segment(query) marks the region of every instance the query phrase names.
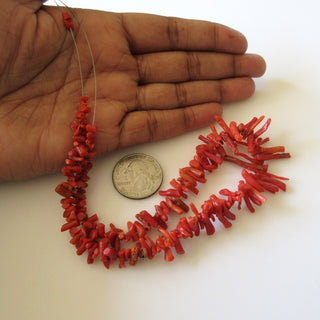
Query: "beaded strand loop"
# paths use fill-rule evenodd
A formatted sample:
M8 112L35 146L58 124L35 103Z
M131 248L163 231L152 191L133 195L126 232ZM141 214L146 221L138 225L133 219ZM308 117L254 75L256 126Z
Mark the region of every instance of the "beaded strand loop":
M175 258L172 249L178 254L185 253L180 240L199 236L202 229L209 235L213 235L215 231L214 222L218 220L228 229L232 226L231 221L235 220L236 216L230 209L234 206L241 210L243 203L253 214L256 206L260 206L267 200L261 193L267 191L273 193L286 189L285 178L274 175L267 171L268 167L264 161L290 157L290 153L284 153L284 147L272 147L266 148L261 146L269 140L260 138L261 133L266 130L270 123L268 119L262 130L254 131L255 124L262 119L255 118L245 125L241 124L237 125L233 122L228 126L220 117L216 117L216 121L223 127L220 133L211 125L212 132L205 136L198 136L203 143L196 147L196 154L187 167L180 169L178 178L170 181L171 188L158 192L164 198L159 204L155 205L155 213L151 214L145 210L136 215L136 221L127 221L127 230L121 230L111 223L108 231L103 223L99 222L96 214L89 217L87 213L85 192L89 178L88 173L92 166L91 160L96 154L94 150L94 137L98 127L89 124L85 116L89 113L88 98L81 96L79 110L76 115L76 119L71 126L74 133L73 138L73 148L68 154L66 165L62 171L67 178L67 182L63 182L55 190L65 198L60 201L64 210L63 215L67 222L62 226L61 231L69 230L72 238L70 242L76 246L78 256L88 251L87 263L92 263L97 259L101 260L107 268L118 259L120 268L125 267L127 262L131 265L135 265L140 258L152 259L157 253L164 252L164 260L171 261ZM201 209L197 209L194 203L186 204L185 200L190 192L198 194L198 185L206 182L206 173L216 170L225 161L230 161L243 168L242 173L243 180L239 180L237 191L225 189L219 191L219 197L213 194L201 205ZM174 229L169 232L167 223L170 214L176 214L181 215L191 210L192 214L187 217L182 216ZM156 240L152 240L148 234L151 229L156 229L158 233ZM239 147L246 147L249 155L239 152ZM123 243L134 242L130 248L124 248ZM234 155L229 155L230 150Z
M62 232L69 231L71 238L70 243L74 245L79 256L87 251L87 261L90 265L96 260L100 260L107 269L118 259L120 268L125 268L127 263L133 266L140 260L145 258L153 259L155 255L163 252L165 261L172 261L175 257L173 249L177 255L185 253L181 240L200 236L202 229L209 235L216 233L214 224L218 219L227 229L232 226L231 221L235 220L236 216L231 210L235 205L240 211L244 203L251 213L255 212L255 206L261 206L267 199L261 193L266 192L276 193L280 190L286 191L286 186L284 182L287 178L277 176L268 172L268 165L264 162L276 159L289 158L291 154L285 153L284 146L270 147L263 146L269 139L260 137L269 127L271 121L269 118L260 129L254 130L264 120L264 116L254 118L246 124L236 124L233 120L229 125L220 117L216 116L215 120L222 129L219 133L214 125L210 125L211 131L207 136L200 135L199 138L202 143L196 147L196 154L186 167L180 169L178 178L170 181L171 188L158 192L162 199L155 207L153 215L144 210L136 214L136 220L127 222L127 230L119 229L111 222L108 229L100 222L96 214L89 216L87 212L86 201L86 190L89 179L89 171L92 167L92 159L96 156L95 145L95 135L97 131L97 127L89 122L87 118L90 111L89 98L82 95L80 99L79 108L71 127L73 134L73 148L68 153L62 173L68 179L56 187L55 191L63 197L61 204L64 211L63 216L67 221L61 227ZM199 194L198 185L206 182L206 173L210 173L217 169L224 161L229 161L243 168L242 173L243 180L240 180L236 191L221 189L218 196L213 194L198 209L193 203L185 204L190 193ZM181 216L175 228L168 231L168 220L170 214L183 215L191 210L189 217ZM66 28L73 31L74 25L70 14L63 13L63 20ZM149 233L154 228L158 233L155 240L150 238ZM247 153L240 152L240 148L246 149ZM132 242L131 246L126 244Z

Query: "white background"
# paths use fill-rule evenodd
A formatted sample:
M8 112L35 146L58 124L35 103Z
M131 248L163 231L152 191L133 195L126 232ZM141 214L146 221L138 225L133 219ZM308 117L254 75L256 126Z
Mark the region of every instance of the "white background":
M243 209L231 229L220 229L211 237L204 236L183 242L187 254L178 257L171 263L164 262L161 257L140 263L135 267L105 269L101 264L87 265L84 257L78 257L69 243L69 234L59 232L63 219L58 197L53 189L64 178L59 174L22 182L0 184L0 319L6 320L141 319L316 319L320 319L320 241L319 232L320 224L319 199L320 117L319 63L320 53L319 1L295 1L241 1L191 0L179 1L70 1L67 5L115 11L135 11L215 21L237 29L246 35L249 43L249 52L259 53L266 59L268 68L264 77L256 81L257 90L254 97L244 102L224 106L224 119L247 122L252 116L265 115L273 119L269 132L273 145L284 145L293 158L272 162L271 172L289 177L288 190L268 197L268 201L253 215ZM199 133L208 133L208 127L204 129L171 139L115 152L95 161L89 193L89 208L107 224L112 222L121 227L140 210L150 208L160 200L156 195L144 201L128 200L117 194L112 185L111 174L113 166L120 157L131 152L144 152L157 158L164 170L163 189L167 187L170 179L177 176L178 168L186 165L193 155ZM223 187L233 188L240 176L238 168L225 164L222 169L210 177L208 182L202 189L197 204Z

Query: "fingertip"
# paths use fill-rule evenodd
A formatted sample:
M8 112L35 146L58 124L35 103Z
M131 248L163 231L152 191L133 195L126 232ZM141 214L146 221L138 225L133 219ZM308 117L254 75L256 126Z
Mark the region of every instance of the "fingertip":
M247 79L248 83L248 88L247 93L248 93L247 97L244 97L244 100L251 97L254 94L256 87L254 80L251 78L249 78Z
M246 96L245 93L242 100L244 100L251 97L255 92L256 87L255 82L252 78L245 78L245 81L247 81L246 89L247 87L246 94L247 92Z
M213 103L213 111L215 116L222 116L223 110L222 105L218 103Z
M248 77L240 77L238 78L222 80L221 84L222 102L224 103L228 103L240 101L247 99L253 95L255 91L255 83L252 78Z
M262 56L255 54L251 54L248 56L251 56L251 59L253 66L252 70L254 71L251 76L254 77L259 77L263 76L266 71L266 62Z
M261 69L260 72L260 76L264 75L266 71L267 67L267 66L266 62L264 58L260 56L258 56L260 60Z
M200 105L194 106L193 105L193 109L196 115L196 119L195 124L193 129L195 129L203 127L209 124L213 121L215 116L221 116L223 111L221 104L216 102L211 102L209 103L205 103Z
M240 77L254 77L252 78L260 77L265 73L266 69L266 63L264 59L264 58L259 55L255 54L245 54L241 55L238 55L234 57L235 72L235 76Z
M247 51L248 47L248 42L244 34L237 30L226 26L223 26L222 28L226 34L225 41L226 41L226 45L224 46L228 47L229 45L229 48L228 48L230 52L239 54L243 54Z
M256 87L255 82L252 78L248 77L244 78L240 78L239 80L240 80L238 84L238 98L235 100L241 101L245 100L249 98L254 94Z
M248 41L244 34L243 34L240 32L236 30L235 31L237 34L239 45L239 49L240 53L245 53L247 51L248 47Z

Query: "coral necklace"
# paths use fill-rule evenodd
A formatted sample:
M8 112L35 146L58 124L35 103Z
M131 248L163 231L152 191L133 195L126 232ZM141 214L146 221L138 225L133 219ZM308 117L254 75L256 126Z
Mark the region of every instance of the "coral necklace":
M209 236L215 233L214 223L217 219L227 228L232 226L230 220L235 220L235 215L231 212L231 208L236 205L241 210L243 202L251 212L255 211L254 205L260 206L267 200L261 193L265 191L275 193L281 190L286 191L286 184L282 181L288 179L274 175L268 172L266 161L290 157L290 153L285 153L284 147L262 147L269 139L260 137L268 129L271 120L269 118L260 129L256 130L257 126L263 121L264 116L254 118L246 124L236 124L233 120L229 125L220 117L214 117L222 129L219 133L212 124L211 131L207 136L198 136L202 143L196 147L196 154L187 167L180 169L178 178L170 181L171 188L158 193L164 199L155 206L155 212L151 214L144 210L136 215L136 221L127 221L127 230L122 230L111 224L107 231L104 224L99 222L97 214L89 216L87 212L86 201L86 190L89 178L88 173L92 166L91 159L96 155L95 148L95 135L98 127L89 123L87 117L90 112L89 97L80 96L79 109L71 126L73 133L73 147L65 160L66 166L61 170L68 180L56 186L56 192L62 196L61 204L64 211L63 216L66 220L60 231L70 231L71 238L70 243L76 247L78 256L87 251L87 261L90 265L96 260L101 260L107 269L118 259L120 268L126 267L126 262L133 266L141 259L145 258L152 259L156 254L164 252L164 259L171 262L174 258L173 248L177 254L183 254L184 250L181 243L181 239L198 237L203 229ZM225 189L219 191L220 197L213 194L201 205L201 209L197 209L193 203L187 204L186 200L190 192L198 194L198 184L206 182L205 173L215 171L225 160L242 167L242 176L244 180L240 180L236 192ZM175 228L169 231L167 223L170 214L177 214L181 216ZM63 20L66 27L72 32L74 27L71 15L67 12L63 12ZM151 230L155 230L159 233L154 241L149 235ZM184 216L191 208L192 213L188 217Z

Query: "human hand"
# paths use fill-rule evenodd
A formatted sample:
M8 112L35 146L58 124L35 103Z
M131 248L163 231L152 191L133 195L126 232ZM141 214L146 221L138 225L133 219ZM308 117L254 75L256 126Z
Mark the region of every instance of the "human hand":
M243 35L222 25L202 21L188 20L141 14L123 14L75 9L75 14L88 36L93 52L97 76L97 103L96 124L98 128L96 148L99 155L123 147L170 137L207 125L213 121L214 115L221 114L221 104L246 99L254 93L254 83L251 78L261 76L265 70L265 61L257 55L246 55L247 42ZM69 127L75 116L81 91L78 63L71 36L62 23L61 8L44 6L40 0L0 0L0 145L2 153L0 159L0 180L23 179L60 170L72 142L72 133ZM94 96L94 82L91 59L84 35L75 21L75 37L79 48L84 80L84 92L92 101Z

